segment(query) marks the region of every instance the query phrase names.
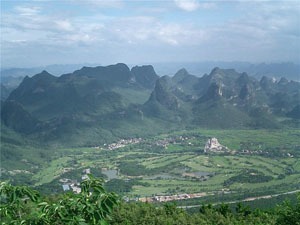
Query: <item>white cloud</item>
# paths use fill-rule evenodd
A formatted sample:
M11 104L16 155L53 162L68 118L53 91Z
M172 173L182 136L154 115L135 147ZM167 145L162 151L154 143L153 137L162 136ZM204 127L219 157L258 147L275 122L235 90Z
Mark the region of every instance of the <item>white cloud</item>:
M70 2L87 5L92 7L103 8L121 8L125 5L124 4L123 0L69 0Z
M41 9L40 7L31 7L18 6L14 8L16 9L15 10L20 14L18 15L25 16L34 16L38 14L40 14L38 13L42 10Z
M195 26L191 24L185 24L166 22L153 17L140 16L136 17L116 18L111 21L107 23L102 33L108 39L112 42L120 43L124 42L124 44L128 43L133 44L156 45L184 46L193 45L201 43L206 40L205 31L200 29Z
M175 4L181 9L182 9L186 11L194 11L198 9L200 5L199 4L196 0L174 0Z
M123 2L123 8L105 8L102 2L74 0L67 14L61 7L51 8L48 1L38 7L28 4L14 7L2 13L1 18L2 50L1 54L6 61L18 62L21 54L27 55L33 51L36 55L36 60L44 59L46 65L46 54L58 54L57 61L62 63L67 59L91 61L96 58L106 60L118 58L121 62L123 56L131 60L153 59L158 61L171 59L182 60L186 59L201 60L205 59L232 60L240 60L266 59L270 61L275 58L299 59L300 44L300 22L299 17L300 13L299 4L293 3L244 2L219 4L199 1L176 1L177 6L188 12L217 6L217 14L209 12L203 13L182 13L175 9L173 1L160 1L158 5L154 2L148 3L149 10L145 10L141 4L130 2L129 7ZM229 4L233 7L223 15L224 9L222 4ZM85 7L90 3L99 6L93 8ZM56 61L55 57L48 55L49 59ZM21 58L27 60L30 56ZM41 49L45 49L45 53Z
M55 21L55 22L57 26L59 30L60 29L63 31L73 31L74 29L73 25L69 22L71 21L65 20L59 20Z
M191 11L195 11L199 9L209 9L217 7L215 6L217 5L213 2L200 2L197 0L174 0L176 6L183 10L191 12Z

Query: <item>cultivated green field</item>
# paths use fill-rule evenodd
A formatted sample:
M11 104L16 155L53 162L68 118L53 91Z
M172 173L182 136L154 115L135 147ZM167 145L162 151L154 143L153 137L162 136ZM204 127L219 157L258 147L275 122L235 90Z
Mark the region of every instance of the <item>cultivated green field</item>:
M201 193L208 198L218 201L220 193L224 193L227 199L234 199L288 192L300 189L300 165L299 161L300 151L300 130L197 130L175 132L141 140L137 143L128 143L118 148L108 150L109 145L84 148L54 149L46 149L48 157L43 163L37 162L38 167L32 170L27 165L26 170L34 174L30 177L32 185L48 192L54 191L62 191L60 179L65 178L81 180L82 169L91 168L93 174L104 177L108 188L122 195L130 197L147 197L157 195L170 195L186 193ZM216 137L222 145L227 146L230 150L226 152L203 152L204 145L209 137ZM105 175L105 171L117 172L117 180ZM23 154L23 161L30 165L30 159ZM12 169L8 168L5 173L11 174Z

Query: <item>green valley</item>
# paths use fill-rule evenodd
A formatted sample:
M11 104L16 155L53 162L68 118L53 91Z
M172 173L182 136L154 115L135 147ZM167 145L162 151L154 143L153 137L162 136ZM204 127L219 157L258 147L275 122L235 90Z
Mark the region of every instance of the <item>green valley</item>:
M92 173L106 180L105 186L110 190L116 192L127 199L156 202L156 201L184 200L174 196L188 194L184 199L185 204L198 204L237 200L241 200L252 197L283 193L300 189L299 139L300 131L296 129L278 130L211 130L195 129L159 135L146 139L130 139L112 143L106 143L100 146L80 148L46 148L42 150L50 157L44 160L27 155L27 149L23 148L18 151L23 155L20 159L19 170L7 169L2 169L2 176L7 179L11 179L13 183L19 184L23 182L20 178L24 175L27 179L27 183L31 184L45 193L58 193L63 192L62 185L81 181L83 169L90 169ZM224 152L211 151L204 152L205 143L211 137L216 137L220 143L229 149ZM164 200L160 196L172 196Z
M1 0L0 41L0 225L231 225L300 225L300 1L292 0L219 1L195 0L112 0L64 0L60 1L40 0Z
M300 83L283 79L276 81L265 76L259 81L245 73L239 73L232 69L214 68L209 75L198 77L190 74L184 69L179 70L173 77L165 76L159 77L152 66L137 66L130 69L127 65L120 63L112 66L85 67L57 78L45 71L32 77L25 77L20 85L1 104L1 180L8 181L14 185L27 185L52 198L70 193L80 196L82 183L91 175L104 180L104 189L115 193L126 202L147 202L159 207L163 204L175 203L180 207L191 211L200 210L203 204L209 204L223 208L222 203L227 203L233 207L241 201L255 207L274 206L286 197L293 200L300 189L300 135L298 113L300 90Z

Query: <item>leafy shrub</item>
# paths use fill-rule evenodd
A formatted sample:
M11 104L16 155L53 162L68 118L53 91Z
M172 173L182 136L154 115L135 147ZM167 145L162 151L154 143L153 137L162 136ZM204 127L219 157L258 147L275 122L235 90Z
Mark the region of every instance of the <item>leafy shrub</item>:
M113 193L109 193L105 191L102 185L102 180L98 180L90 176L89 178L81 182L81 192L78 194L68 193L60 196L53 202L46 201L35 191L27 187L13 186L5 182L2 182L0 187L1 201L0 215L3 224L47 224L51 225L62 224L108 224L108 222L114 206L118 204L118 197Z

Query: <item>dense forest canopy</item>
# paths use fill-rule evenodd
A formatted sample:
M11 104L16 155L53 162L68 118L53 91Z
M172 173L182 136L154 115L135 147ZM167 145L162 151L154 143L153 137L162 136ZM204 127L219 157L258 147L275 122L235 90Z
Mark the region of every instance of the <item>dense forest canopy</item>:
M1 202L0 214L1 216L1 224L91 224L129 224L133 225L148 224L155 224L159 225L170 224L176 224L180 225L189 224L248 224L270 224L295 225L300 224L300 196L298 196L298 201L294 205L288 202L284 202L276 207L268 211L263 211L259 209L251 210L249 207L243 206L240 202L233 211L227 204L220 204L216 206L208 205L201 206L197 212L189 213L183 209L179 208L174 203L166 203L162 205L157 205L146 203L127 203L120 200L118 196L113 193L108 193L103 187L102 181L89 176L89 178L81 182L81 193L75 194L71 192L55 196L42 196L37 192L25 186L13 186L3 181L0 186Z

